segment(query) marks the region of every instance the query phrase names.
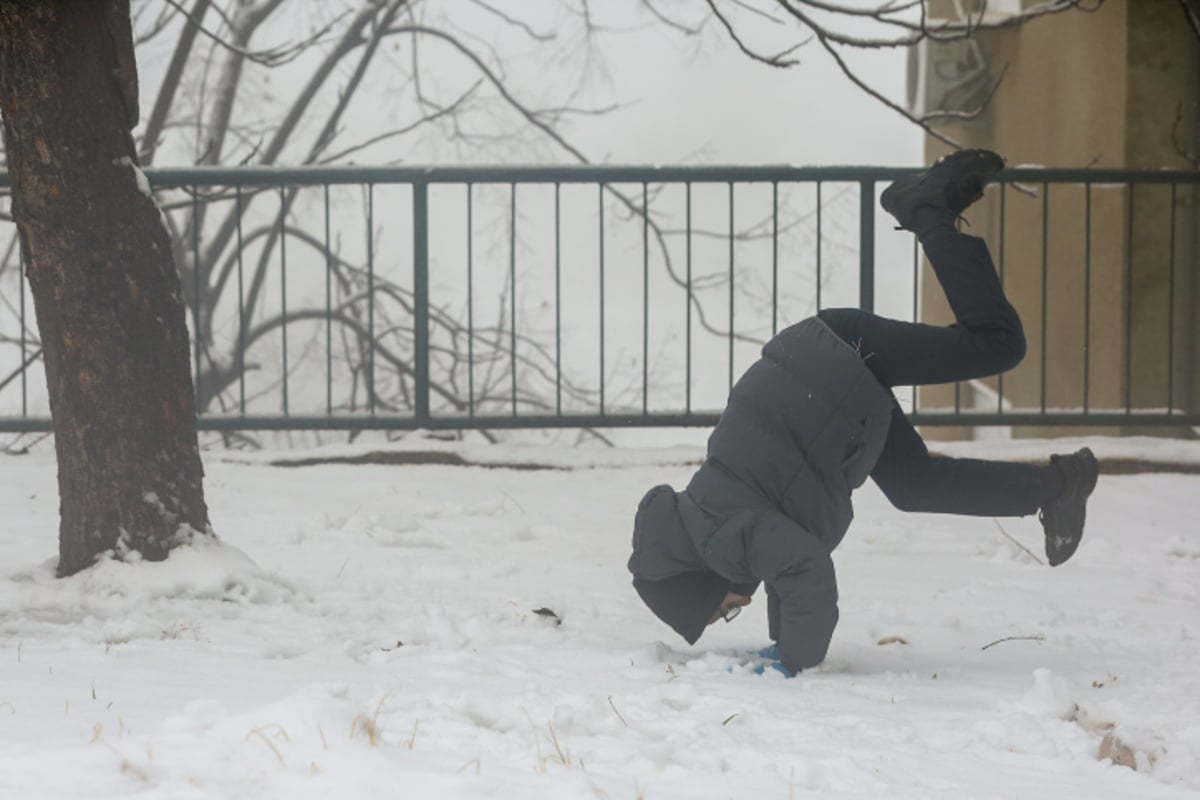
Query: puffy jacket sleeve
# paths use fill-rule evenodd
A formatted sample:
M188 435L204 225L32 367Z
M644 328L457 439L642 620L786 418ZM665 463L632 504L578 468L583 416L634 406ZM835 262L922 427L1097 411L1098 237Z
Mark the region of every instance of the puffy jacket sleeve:
M794 672L813 667L825 659L838 620L837 593L832 562L827 554L822 558L816 558L780 575L771 588L778 599L778 643L782 663Z
M750 569L762 577L767 585L769 626L771 635L778 645L782 664L796 672L815 666L824 660L839 618L836 577L830 553L817 537L781 515L763 515L754 529L747 553Z

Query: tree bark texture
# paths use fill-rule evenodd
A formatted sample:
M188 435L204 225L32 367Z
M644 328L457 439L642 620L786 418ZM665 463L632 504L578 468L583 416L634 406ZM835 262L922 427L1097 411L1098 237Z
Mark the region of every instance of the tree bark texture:
M70 575L91 565L105 551L140 553L146 559L159 560L197 533L210 534L199 453L184 301L167 231L139 168L131 130L137 120L137 84L128 0L0 0L0 103L12 190L12 212L18 226L43 346L57 457L61 515L59 576Z

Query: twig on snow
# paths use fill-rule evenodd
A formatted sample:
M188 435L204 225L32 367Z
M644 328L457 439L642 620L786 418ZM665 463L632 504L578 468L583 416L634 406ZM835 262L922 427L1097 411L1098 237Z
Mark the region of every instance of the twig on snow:
M626 727L630 727L628 723L623 716L616 707L611 695L607 697L610 706L616 715Z
M997 519L993 518L993 521L1001 533L1023 551L1040 564L1044 565L1044 562L1035 554L1007 532L1001 525Z
M1035 634L1037 635L1025 636L1017 636L1005 637L992 642L982 647L981 650L986 650L998 644L1009 641L1021 640L1038 641L1045 641L1045 636L1041 634Z

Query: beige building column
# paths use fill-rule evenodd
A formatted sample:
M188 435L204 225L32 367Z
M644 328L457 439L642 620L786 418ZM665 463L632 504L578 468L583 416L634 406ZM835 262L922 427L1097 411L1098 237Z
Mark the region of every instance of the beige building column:
M992 190L968 214L968 232L987 238L1010 297L1024 321L1030 350L1025 362L1001 379L1006 409L1166 409L1200 412L1200 287L1198 279L1200 217L1195 187L1100 185L1036 185ZM1200 94L1200 44L1175 0L1106 0L1097 11L1058 14L1010 28L980 32L975 44L930 45L914 55L912 71L915 104L930 107L946 96L950 105L971 106L1002 71L1003 79L985 111L974 120L945 125L943 131L966 147L985 147L1002 153L1012 166L1030 165L1067 168L1197 169L1184 152L1196 153ZM927 264L921 276L922 319L939 324L952 319ZM962 404L997 409L998 379L961 387ZM953 405L955 387L930 387L918 395L921 408ZM1014 431L1015 435L1068 435L1078 430L1034 428ZM926 429L931 438L970 437L966 429ZM949 149L931 138L926 152L931 160ZM1128 426L1108 432L1149 432Z

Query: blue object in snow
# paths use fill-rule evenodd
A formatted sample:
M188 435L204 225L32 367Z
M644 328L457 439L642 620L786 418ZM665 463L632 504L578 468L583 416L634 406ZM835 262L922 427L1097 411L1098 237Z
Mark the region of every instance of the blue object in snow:
M780 660L780 654L778 645L774 643L757 651L758 657L770 660L776 661Z
M787 678L794 678L796 673L786 667L779 661L772 661L767 663L756 666L753 670L754 674L762 675L768 670L774 670L780 673Z

